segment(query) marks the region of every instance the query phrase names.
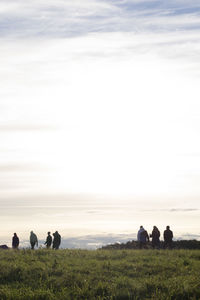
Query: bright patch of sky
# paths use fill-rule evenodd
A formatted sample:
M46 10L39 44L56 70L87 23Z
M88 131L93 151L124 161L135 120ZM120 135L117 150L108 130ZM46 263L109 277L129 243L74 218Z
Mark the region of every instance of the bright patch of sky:
M17 227L24 237L30 230L35 228L40 232L58 229L65 235L120 233L128 234L136 230L142 222L146 227L153 227L155 218L162 229L169 223L176 228L178 235L199 233L200 159L200 103L199 79L200 73L200 5L195 1L112 1L82 0L36 1L0 1L0 85L0 174L1 212L0 225L6 229L3 235L7 236Z

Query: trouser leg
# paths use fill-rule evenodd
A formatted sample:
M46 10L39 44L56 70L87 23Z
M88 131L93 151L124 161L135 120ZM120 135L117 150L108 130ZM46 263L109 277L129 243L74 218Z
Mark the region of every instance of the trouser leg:
M31 249L34 250L35 243L31 243Z

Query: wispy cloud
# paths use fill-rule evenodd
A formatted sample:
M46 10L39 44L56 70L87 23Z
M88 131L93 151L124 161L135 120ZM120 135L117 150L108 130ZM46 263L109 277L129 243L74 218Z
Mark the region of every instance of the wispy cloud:
M195 239L200 240L200 234L194 234L187 233L183 234L180 238L181 239Z
M46 125L29 124L21 124L18 123L14 124L0 124L0 131L5 132L10 132L27 131L32 131L55 130L55 127Z
M173 212L188 212L199 211L200 209L196 208L173 208L168 211Z
M113 13L116 8L112 5L104 1L88 0L83 2L83 1L76 0L72 2L67 0L68 1L35 1L34 3L30 1L13 1L8 3L6 2L2 2L0 8L2 12L1 15L1 35L14 35L23 37L28 35L37 36L72 36L90 31L88 22L82 18L88 18L92 16L98 17L99 15L104 17Z
M0 36L5 37L67 37L87 34L93 32L114 32L121 31L125 32L166 31L200 29L200 24L199 15L200 9L200 5L194 2L190 3L186 1L131 1L107 1L93 0L81 1L77 0L73 1L33 1L35 2L19 0L17 1L1 1L0 6Z
M200 211L200 208L166 208L162 209L152 209L154 210L149 209L144 211L148 211L152 212L155 211L160 212L158 211L163 212L176 212L174 213L181 212L179 213L188 212L195 212Z
M34 165L28 164L20 164L14 163L16 164L10 164L12 163L7 164L3 163L5 164L0 164L0 173L3 172L19 172L36 171L41 170L39 171L46 170L46 168L44 166L35 164Z

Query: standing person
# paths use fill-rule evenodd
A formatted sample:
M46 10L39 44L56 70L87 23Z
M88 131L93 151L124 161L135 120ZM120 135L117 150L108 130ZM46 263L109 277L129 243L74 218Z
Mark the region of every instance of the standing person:
M12 239L12 248L14 249L18 249L19 243L19 239L16 233L14 233L14 235Z
M153 249L158 248L159 250L160 246L160 232L156 226L153 226L153 230L150 236L151 238L152 236L152 245Z
M30 233L30 239L31 249L34 250L35 244L38 248L38 240L36 235L32 230Z
M171 250L172 246L173 233L170 229L170 226L166 226L166 230L165 230L163 235L164 237L164 248L170 248Z
M139 243L139 247L140 249L145 248L146 248L146 244L148 240L149 242L149 237L147 231L142 227L144 226L140 226L140 228L137 235L137 239Z
M58 232L57 230L54 234L53 232L54 239L53 237L53 249L57 249L55 250L59 249L59 248L61 241L61 237L59 233Z
M46 240L47 241L43 244L46 244L46 248L49 249L51 247L52 241L52 237L50 232L46 233L48 234Z
M144 230L143 226L140 226L140 228L137 234L137 239L139 243L140 241L140 235L143 230Z

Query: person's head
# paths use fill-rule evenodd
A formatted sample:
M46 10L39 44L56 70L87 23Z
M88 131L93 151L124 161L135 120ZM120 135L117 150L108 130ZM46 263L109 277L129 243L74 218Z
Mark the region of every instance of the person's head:
M170 228L170 226L166 226L166 229L169 230Z
M143 229L143 226L141 224L140 229Z
M153 229L156 230L158 228L155 226L153 226Z
M30 234L33 234L33 231L31 231Z
M17 236L16 232L15 234L14 232L14 236Z
M48 232L48 235L52 234L50 233L52 232Z

